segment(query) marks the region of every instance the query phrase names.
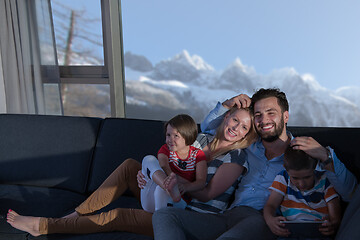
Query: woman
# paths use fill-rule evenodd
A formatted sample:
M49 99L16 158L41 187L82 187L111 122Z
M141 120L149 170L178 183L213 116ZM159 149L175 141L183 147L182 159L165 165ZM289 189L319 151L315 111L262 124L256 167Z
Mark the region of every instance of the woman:
M141 168L141 164L135 160L131 159L127 159L108 177L100 187L71 214L62 218L49 218L26 216L22 216L11 210L8 211L7 222L15 228L29 233L34 236L38 236L43 234L60 233L75 233L79 234L99 232L120 231L125 231L153 236L152 222L151 218L153 214L140 209L128 209L118 208L104 213L89 215L109 204L117 198L128 188L140 201L140 190L136 177ZM239 157L241 152L238 148L244 148L250 145L256 139L256 134L253 128L253 117L248 109L231 108L227 113L222 123L217 130L215 136L204 134L200 134L196 142L194 143L196 147L202 148L207 158L208 164L208 180L211 179L202 191L189 193L199 201L193 200L188 207L194 210L216 212L224 210L227 205L229 199L222 198L222 195L230 196L234 189L233 185L243 172L246 162ZM140 175L139 177L139 186L145 185Z

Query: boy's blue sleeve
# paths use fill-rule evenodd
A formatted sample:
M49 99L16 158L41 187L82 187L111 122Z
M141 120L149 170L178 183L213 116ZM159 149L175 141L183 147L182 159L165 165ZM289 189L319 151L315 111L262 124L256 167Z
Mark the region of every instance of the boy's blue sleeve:
M227 108L223 107L221 103L219 102L218 102L215 108L208 114L200 125L201 131L208 134L215 135L217 127L221 124L222 120L223 122L224 115L228 110Z

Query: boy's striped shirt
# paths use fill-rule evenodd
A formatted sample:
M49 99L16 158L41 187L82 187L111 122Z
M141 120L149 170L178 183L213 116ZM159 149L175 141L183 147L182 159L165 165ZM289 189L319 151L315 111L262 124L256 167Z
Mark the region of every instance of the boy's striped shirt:
M304 191L300 191L296 186L291 183L290 178L287 172L284 170L275 177L275 179L273 183L269 189L277 192L283 195L284 198L280 206L281 213L289 220L322 220L323 217L328 216L328 212L327 203L328 202L338 196L334 188L326 177L325 172L315 171L315 182L314 187L310 190Z

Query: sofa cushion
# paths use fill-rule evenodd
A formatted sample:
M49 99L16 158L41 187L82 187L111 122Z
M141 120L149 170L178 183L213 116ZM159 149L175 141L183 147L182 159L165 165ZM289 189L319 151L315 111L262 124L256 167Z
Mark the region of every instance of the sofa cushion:
M97 118L53 116L0 114L0 183L62 188L78 192L84 192L86 185L93 152L96 142L98 131L102 120Z
M86 196L80 194L65 190L43 187L37 187L14 185L1 185L0 190L0 213L1 217L0 226L0 234L3 238L3 234L11 234L7 239L24 239L24 232L23 232L11 227L6 221L6 216L8 209L12 209L22 215L50 217L61 217L74 211L75 207L85 200Z
M92 234L53 234L36 237L29 236L28 234L11 227L6 221L6 214L8 209L12 209L20 214L34 216L57 217L61 217L73 211L80 203L84 201L86 197L83 195L64 190L49 188L24 186L10 185L1 185L0 192L0 239L15 240L30 239L45 240L94 240L101 239L114 240L141 239L148 240L152 239L151 237L125 232L96 233ZM129 208L140 208L140 203L135 198L123 196L119 198L103 209L102 208L99 212L107 211L118 207Z
M45 187L38 187L15 185L1 185L0 190L0 213L2 216L6 215L8 209L12 209L22 215L40 216L47 217L61 217L71 212L82 202L86 199L86 196L81 194L65 190Z
M150 154L156 156L158 151L161 146L165 142L164 123L160 121L130 119L110 118L105 119L99 136L94 155L91 173L91 177L89 182L88 191L92 192L109 176L111 172L125 160L128 158L133 158L139 161L142 161L143 157Z

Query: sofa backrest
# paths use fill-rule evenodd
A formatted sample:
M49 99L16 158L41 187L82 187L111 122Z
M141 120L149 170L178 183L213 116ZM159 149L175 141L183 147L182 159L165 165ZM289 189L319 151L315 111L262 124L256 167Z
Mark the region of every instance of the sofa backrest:
M321 145L325 146L329 146L333 148L338 158L345 164L347 168L357 176L358 180L360 180L360 152L358 148L360 148L359 141L360 133L360 128L343 128L321 127L287 127L294 136L310 136L317 140Z
M90 175L88 190L90 192L94 191L106 178L117 167L125 160L128 158L132 158L141 162L145 155L157 155L158 150L165 141L164 122L160 121L116 118L107 118L104 121L97 143L94 155L92 167Z
M95 190L111 172L127 158L133 158L141 162L144 156L149 154L156 155L159 148L165 143L164 126L164 121L131 119L108 118L104 120L98 140L94 155L93 162L90 173L89 185L87 190L91 192ZM360 137L360 128L341 128L319 127L287 127L294 136L311 136L324 146L331 146L341 161L360 179L360 151L357 151L357 142L356 137Z
M102 120L97 118L32 115L0 114L0 183L5 184L16 184L46 187L55 187L81 193L85 192L92 155L95 147L97 136Z
M128 158L133 158L141 162L144 156L149 154L156 155L158 150L165 142L164 121L113 118L99 119L101 118L34 115L10 114L0 114L0 184L17 184L59 188L81 193L88 193L94 191L113 170ZM332 147L341 161L360 179L360 151L358 151L358 138L360 134L360 128L288 127L294 136L312 136L323 145Z

